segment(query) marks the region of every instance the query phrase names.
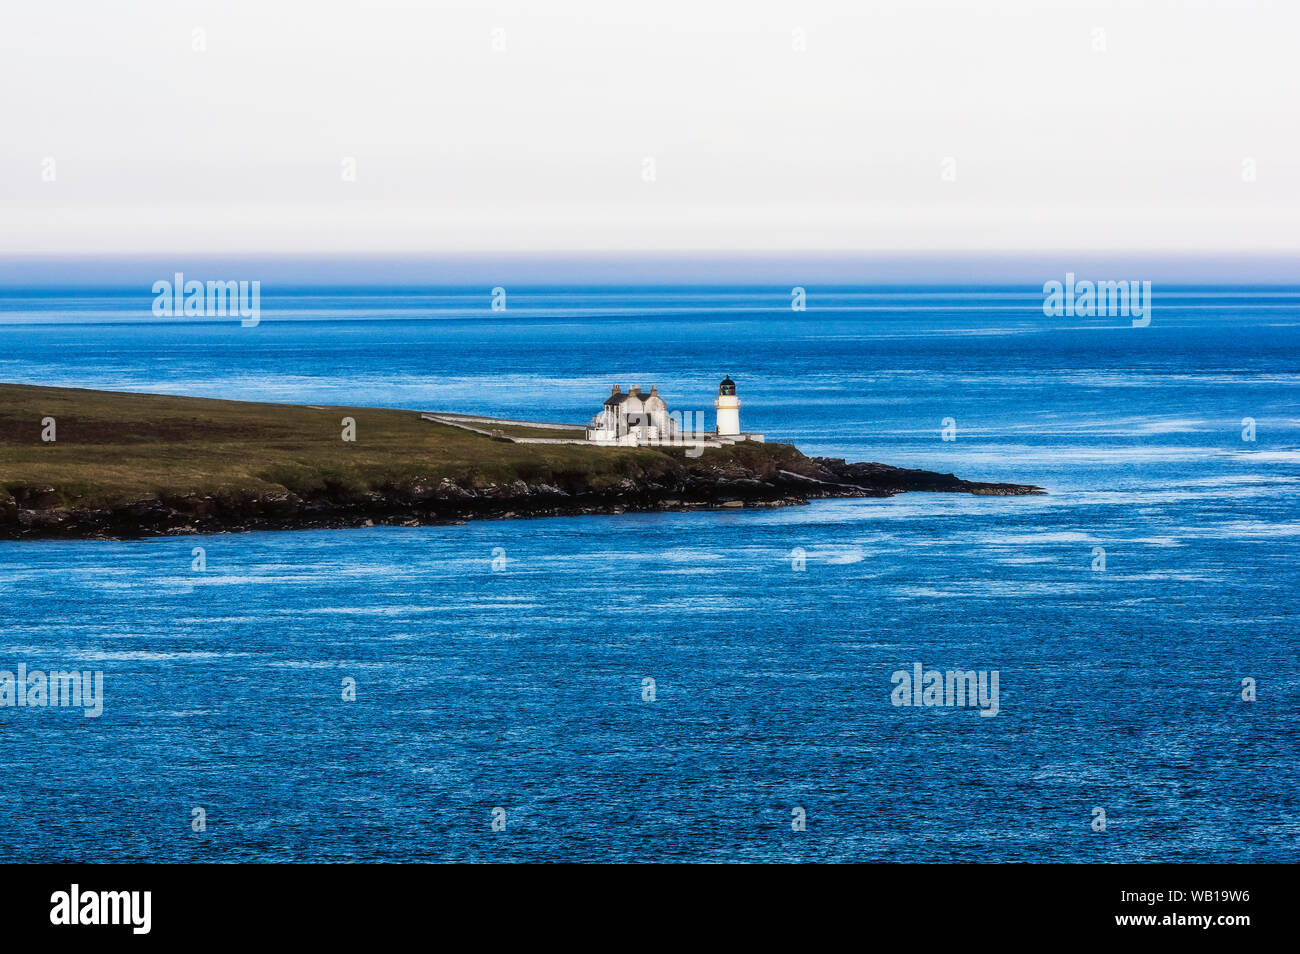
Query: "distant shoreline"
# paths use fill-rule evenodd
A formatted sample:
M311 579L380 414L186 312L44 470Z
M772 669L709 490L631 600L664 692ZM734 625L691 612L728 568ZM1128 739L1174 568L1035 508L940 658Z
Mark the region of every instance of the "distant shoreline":
M1044 493L1033 485L971 482L936 472L805 456L790 444L749 442L712 448L692 459L679 447L608 447L508 443L431 420L412 410L269 404L147 394L0 384L0 539L114 539L249 531L450 524L483 519L777 507L827 498L882 497L913 491L1015 496Z

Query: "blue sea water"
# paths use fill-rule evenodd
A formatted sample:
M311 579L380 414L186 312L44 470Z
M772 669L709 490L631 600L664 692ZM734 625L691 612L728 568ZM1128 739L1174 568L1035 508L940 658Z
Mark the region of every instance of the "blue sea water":
M0 669L103 669L106 703L98 720L74 710L0 708L0 859L70 861L1295 861L1300 853L1300 592L1300 288L1159 289L1151 326L1135 329L1126 318L1044 318L1037 288L810 288L807 312L790 312L788 288L512 288L508 312L490 313L485 289L300 289L263 294L261 324L153 319L150 294L108 290L0 291L0 380L299 403L391 406L585 422L612 385L656 384L674 408L709 411L722 375L737 379L744 426L816 453L1045 486L1047 497L1002 498L915 494L764 511L610 516L110 542L0 542ZM926 668L999 671L999 711L893 706L891 675L920 661ZM206 572L191 570L193 546L206 548ZM1242 680L1256 680L1257 701L1242 701ZM193 808L206 810L206 831L192 831ZM957 440L941 440L943 419L955 419ZM806 812L806 831L791 830L794 809Z

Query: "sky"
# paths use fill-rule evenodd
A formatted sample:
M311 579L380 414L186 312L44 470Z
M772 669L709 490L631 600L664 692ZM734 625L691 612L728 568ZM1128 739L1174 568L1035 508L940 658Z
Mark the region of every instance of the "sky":
M1300 250L1300 75L1294 45L1300 31L1300 2L978 2L534 0L528 3L247 0L66 0L0 5L0 257L257 255L324 256L775 254L889 255L1063 251L1294 257Z

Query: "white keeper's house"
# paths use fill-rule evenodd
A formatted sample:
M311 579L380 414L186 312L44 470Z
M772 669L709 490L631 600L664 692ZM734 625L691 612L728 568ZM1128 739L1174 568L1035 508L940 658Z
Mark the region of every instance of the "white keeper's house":
M676 435L680 427L679 421L670 418L666 403L658 393L656 386L652 386L649 392L644 392L639 385L624 393L618 385L613 385L610 396L605 399L601 412L588 424L587 435L589 440L631 444L648 443L662 439L670 439Z
M716 424L712 433L705 428L703 412L670 412L655 385L646 393L639 385L624 393L619 385L614 385L601 410L591 421L586 430L587 441L624 446L652 445L686 440L713 443L732 443L745 440L764 441L763 435L741 432L739 421L739 402L734 381L728 376L721 382L715 404Z

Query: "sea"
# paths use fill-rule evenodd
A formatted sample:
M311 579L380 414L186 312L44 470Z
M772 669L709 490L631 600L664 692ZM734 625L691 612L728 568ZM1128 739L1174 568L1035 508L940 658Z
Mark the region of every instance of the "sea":
M286 403L379 406L585 424L613 386L657 386L672 410L712 412L720 379L736 380L742 427L817 454L1043 486L1042 497L910 494L761 510L494 520L447 526L255 533L115 541L0 541L0 669L102 671L102 715L75 708L0 706L0 861L331 862L1296 862L1300 842L1300 287L1157 287L1148 326L1121 316L1045 316L1040 287L961 285L807 288L806 311L793 311L788 286L512 286L505 311L493 311L488 287L264 287L259 320L154 317L148 288L11 287L0 290L0 381ZM917 668L997 675L997 712L942 694L931 702L898 689Z

